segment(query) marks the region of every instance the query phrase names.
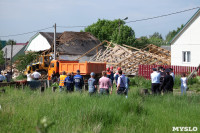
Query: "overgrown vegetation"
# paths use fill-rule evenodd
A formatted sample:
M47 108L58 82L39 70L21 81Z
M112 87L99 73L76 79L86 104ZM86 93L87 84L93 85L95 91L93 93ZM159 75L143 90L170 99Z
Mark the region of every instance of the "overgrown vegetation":
M49 87L42 95L39 91L31 91L28 87L23 90L15 89L7 87L5 94L0 93L0 103L1 107L0 112L0 132L13 132L18 133L25 132L34 133L36 130L53 133L58 132L72 132L76 133L89 132L101 133L107 132L112 133L119 132L117 133L142 132L146 133L157 132L172 132L172 127L177 126L195 127L199 125L200 121L199 108L200 110L199 103L200 99L199 95L190 95L186 96L174 95L152 96L150 95L144 96L138 95L138 88L148 88L150 83L146 80L140 77L131 78L131 86L127 100L124 96L119 96L114 93L109 96L98 96L100 95L89 96L87 92L79 93L67 93L63 92L61 93L57 90L54 94ZM48 127L52 122L53 124Z

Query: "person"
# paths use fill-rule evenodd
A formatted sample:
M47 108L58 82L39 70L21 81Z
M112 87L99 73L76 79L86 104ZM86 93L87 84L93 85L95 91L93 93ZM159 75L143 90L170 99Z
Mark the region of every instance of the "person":
M7 72L5 75L7 83L8 81L9 83L11 79L11 75L10 72Z
M180 81L181 79L181 95L186 94L187 87L187 83L188 81L185 73L182 73L181 76Z
M175 83L175 75L172 68L170 68L170 74L173 78L173 79Z
M74 80L75 86L76 91L78 91L82 92L82 88L84 84L84 82L83 78L80 74L80 70L77 70L77 74L74 76Z
M168 69L165 70L166 74L166 77L165 75L164 80L162 85L163 91L163 93L169 92L173 92L173 87L174 83L173 78L170 74L170 70Z
M65 78L64 83L66 87L66 91L68 92L72 92L73 90L74 82L73 84L73 79L71 75L71 73L67 73L67 77Z
M71 74L72 79L74 79L74 73L72 71ZM72 91L74 91L74 83L73 81L73 86Z
M54 70L51 76L51 79L52 83L58 82L57 81L57 76Z
M113 85L114 78L113 67L112 65L110 68L110 77L112 85Z
M109 95L109 89L111 86L111 81L108 77L107 79L106 71L102 71L102 76L99 80L99 89L98 90L100 94L105 94ZM112 92L112 87L111 89L111 94Z
M164 77L166 76L165 69L166 68L160 67L160 71L159 72L161 76L160 77L160 81L159 92L157 92L161 94L162 89L163 90L162 86L164 81Z
M117 82L119 75L118 71L121 70L121 67L119 67L118 66L117 71L114 75L115 82L116 84L116 88L117 86Z
M33 80L31 74L30 70L29 72L28 70L27 79L28 82Z
M92 94L96 93L97 85L96 79L93 77L95 77L95 73L93 72L92 71L90 75L91 77L90 79L89 77L88 83L89 91L89 95L93 95Z
M6 79L5 76L0 73L0 82L2 82Z
M117 94L125 94L125 96L127 91L126 90L125 84L126 86L126 79L124 74L122 74L122 70L120 70L118 71L119 75L117 82Z
M59 80L59 88L60 92L63 90L65 78L67 77L66 74L65 70L64 72L63 70L62 75L60 75Z
M41 75L37 70L33 73L31 74L33 75L31 75L34 80L40 80L38 79L42 76Z
M158 73L156 68L151 69L153 70L153 73L151 73L151 79L152 87L151 85L152 93L153 94L159 94L160 93L159 89L160 83L160 78L161 76L159 72Z
M107 71L107 76L110 80L110 73L111 75L110 69L108 66Z
M125 90L126 98L128 98L128 94L130 81L128 77L124 75L126 74L125 73L123 74L125 77Z

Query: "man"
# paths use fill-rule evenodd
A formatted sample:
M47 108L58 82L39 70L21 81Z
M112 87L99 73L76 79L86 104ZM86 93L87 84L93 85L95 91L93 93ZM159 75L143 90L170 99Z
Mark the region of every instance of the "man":
M117 71L114 75L116 86L117 88L117 82L119 75L118 71L121 70L121 67L119 67L118 66Z
M65 79L64 83L66 87L66 91L68 92L72 92L73 90L74 83L73 82L73 76L72 78L71 73L68 73L66 78Z
M161 67L160 72L159 72L161 76L160 79L160 84L159 91L160 95L162 90L163 90L162 85L164 81L164 77L166 76L165 69L166 68Z
M113 67L112 65L110 68L110 77L112 85L113 85L114 78Z
M126 98L128 98L128 93L130 81L128 77L124 75L126 74L125 73L123 74L125 77L125 90Z
M122 76L122 70L120 70L118 71L119 75L117 82L117 94L125 94L126 96L126 79L124 73Z
M83 85L84 85L84 82L83 78L80 74L80 70L77 70L77 75L74 76L74 80L75 86L76 91L80 91L81 93L82 89Z
M112 89L111 84L112 86L111 81L108 77L107 79L106 71L103 71L102 74L102 76L99 80L99 89L98 90L100 94L105 94L109 95L109 89L111 86L111 92L112 94Z
M170 74L170 70L168 69L166 69L165 72L166 72L166 76L164 77L163 86L162 84L163 91L164 93L169 92L173 92L173 87L174 83L173 78Z
M5 80L5 76L3 76L0 72L0 82L3 82Z
M88 81L89 95L91 95L95 93L97 88L97 83L95 78L93 77L95 77L95 73L93 71L90 75L91 77Z
M11 79L11 75L10 72L7 72L5 75L7 83L8 81L9 83Z
M175 75L172 68L168 68L170 69L170 75L172 76L174 81L175 81Z
M60 74L59 81L59 87L60 93L62 91L64 87L64 83L65 79L67 76L66 77L66 72L64 71L63 71L61 76Z
M31 77L32 76L34 80L40 80L38 79L42 76L41 75L37 70L33 73L32 73Z
M160 77L161 77L160 73L158 73L156 68L153 68L153 73L151 73L151 77L152 89L152 94L159 94L160 90L159 92L160 81Z

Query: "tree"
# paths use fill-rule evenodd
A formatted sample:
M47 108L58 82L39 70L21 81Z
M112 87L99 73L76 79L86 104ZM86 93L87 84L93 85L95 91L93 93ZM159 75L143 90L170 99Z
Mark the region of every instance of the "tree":
M16 41L12 40L9 39L6 43L6 45L11 45L13 41L13 45L16 45Z
M149 36L149 43L152 44L153 44L160 47L161 45L165 45L165 41L163 39L161 34L157 32L153 33L155 34Z
M170 31L167 35L166 38L166 43L168 43L169 45L170 42L176 35L184 26L182 23L181 27L178 27L177 30Z
M131 46L139 48L144 48L148 43L149 45L149 40L146 36L142 36L142 37L136 39L133 45Z
M124 21L119 19L111 21L112 20L108 20L102 19L104 20L97 19L99 20L95 23L89 26L84 29L85 32L89 32L99 39L101 41L107 40L108 41L112 41L119 44L123 44L123 43L128 45L132 45L135 39L135 34L131 27L126 26ZM120 31L119 33L119 29L120 27Z
M1 49L0 51L0 65L3 65L5 61L4 60L4 55L3 57L4 53Z
M17 59L18 64L17 62L16 64L16 68L21 72L26 69L27 65L28 65L36 59L37 59L38 55L38 53L29 53L27 54L18 56Z

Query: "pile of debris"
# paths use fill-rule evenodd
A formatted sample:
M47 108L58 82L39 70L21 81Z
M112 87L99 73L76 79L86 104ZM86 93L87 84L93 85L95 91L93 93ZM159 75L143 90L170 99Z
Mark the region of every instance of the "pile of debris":
M16 69L16 65L15 62L12 66L12 73L13 71L12 78L15 79L16 79L16 76L17 78L20 74L20 72ZM4 74L11 72L11 66L9 66L11 65L7 66L5 70L2 71L3 75Z
M106 42L108 45L106 46L106 50L101 50L95 55L90 59L90 62L105 62L107 63L107 67L112 66L116 69L117 67L121 67L124 72L128 75L137 75L138 71L139 64L145 64L154 65L152 64L161 65L170 65L171 63L171 52L160 47L150 44L146 47L144 49L140 49L126 45L121 46L121 45L116 44L106 41L105 41L98 45L101 45ZM87 52L87 53L91 51L92 50L95 50L95 48L94 48ZM81 58L83 56L82 54Z

